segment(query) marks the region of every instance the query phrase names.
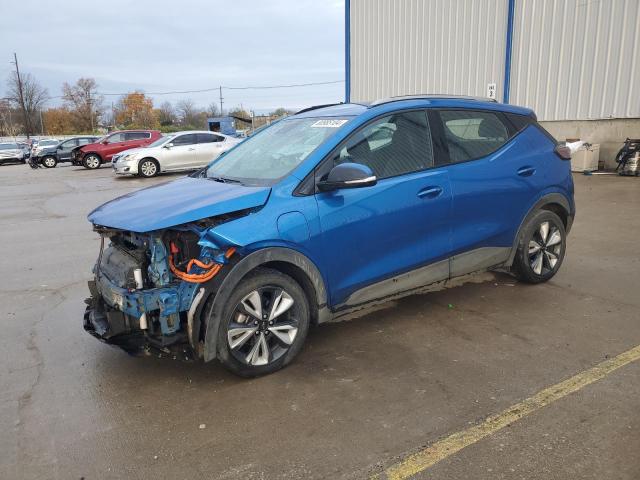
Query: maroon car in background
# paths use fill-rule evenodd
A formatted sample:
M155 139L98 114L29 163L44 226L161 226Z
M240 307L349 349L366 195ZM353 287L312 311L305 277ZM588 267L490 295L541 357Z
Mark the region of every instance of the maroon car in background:
M154 142L162 136L161 132L154 130L123 130L110 133L95 143L88 144L73 150L71 160L74 165L83 166L88 169L97 169L104 163L111 162L113 155L132 148L144 147Z

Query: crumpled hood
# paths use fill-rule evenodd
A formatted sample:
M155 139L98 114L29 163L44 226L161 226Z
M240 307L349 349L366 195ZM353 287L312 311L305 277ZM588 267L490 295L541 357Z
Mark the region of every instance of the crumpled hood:
M127 230L140 233L162 229L206 218L265 205L271 189L267 187L248 187L236 184L223 183L203 178L186 177L181 179L139 190L107 202L90 213L88 219L95 225Z

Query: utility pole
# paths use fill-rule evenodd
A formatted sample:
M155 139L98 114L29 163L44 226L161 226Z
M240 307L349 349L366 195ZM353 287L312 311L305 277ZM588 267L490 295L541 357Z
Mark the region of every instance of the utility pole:
M41 135L45 136L44 135L44 126L43 122L42 109L40 109L39 114L40 121L41 125Z
M222 86L220 86L219 89L220 107L220 114L222 117L223 113L223 101L222 90Z
M90 120L91 128L91 132L93 135L94 131L93 115L92 102L91 95L91 91L89 88L88 93L88 101Z
M18 88L21 105L22 110L26 125L26 135L28 140L30 135L31 129L31 125L30 120L27 114L26 106L25 105L21 79L20 75L18 62L16 53L14 51L14 62L16 69L16 73L18 85Z

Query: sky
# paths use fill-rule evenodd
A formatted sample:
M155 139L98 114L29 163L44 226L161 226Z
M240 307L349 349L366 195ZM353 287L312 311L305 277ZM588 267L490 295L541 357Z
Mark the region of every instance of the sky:
M0 0L0 16L5 19L0 34L0 97L6 92L6 81L13 67L13 52L17 52L21 72L29 72L48 90L50 97L60 96L63 82L73 83L80 77L95 77L101 93L121 93L136 90L155 92L198 90L228 86L234 87L283 85L341 81L330 85L261 90L223 90L224 109L240 106L262 112L280 107L291 108L342 101L344 96L344 0L181 0L173 2L112 0L105 2L81 0L49 1L20 0ZM156 105L166 100L174 103L184 98L191 98L201 108L220 100L218 91L152 96ZM117 96L105 96L105 103L117 102ZM52 97L47 106L56 106L61 100Z

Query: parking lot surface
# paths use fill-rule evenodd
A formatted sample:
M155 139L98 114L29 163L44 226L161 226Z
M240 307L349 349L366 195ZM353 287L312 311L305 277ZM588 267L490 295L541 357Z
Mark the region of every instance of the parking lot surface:
M82 330L83 303L99 243L85 216L96 206L116 196L176 177L150 179L114 178L108 166L92 172L66 165L50 170L0 166L0 307L2 315L0 390L0 479L158 478L257 479L284 478L365 478L379 473L434 442L469 428L550 386L567 379L640 344L640 179L575 176L577 214L563 267L550 283L535 286L520 284L506 274L481 273L462 286L397 300L351 321L320 326L310 333L305 349L291 366L273 375L247 381L229 374L216 363L202 364L153 357L133 358L92 338ZM489 435L417 473L417 478L640 479L640 362L633 362Z

